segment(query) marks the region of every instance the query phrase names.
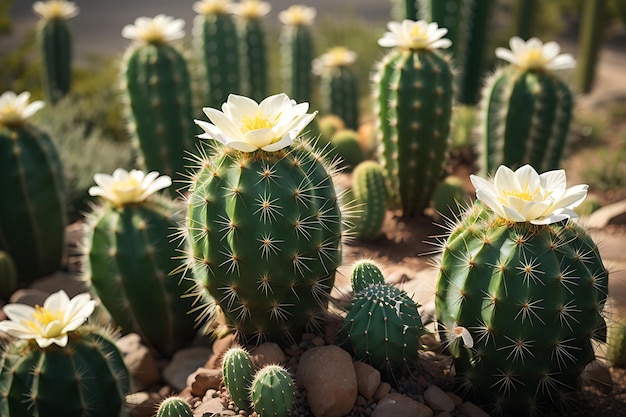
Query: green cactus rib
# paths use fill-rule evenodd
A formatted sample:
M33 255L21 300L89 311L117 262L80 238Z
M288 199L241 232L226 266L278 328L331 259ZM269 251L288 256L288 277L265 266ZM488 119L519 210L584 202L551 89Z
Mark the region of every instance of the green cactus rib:
M265 36L265 32L261 19L247 19L240 25L239 34L241 49L241 65L242 87L245 85L243 89L249 97L259 102L268 96L269 82L267 50Z
M399 208L406 217L420 214L430 203L432 194L441 177L447 157L448 139L452 109L453 87L453 75L449 58L435 51L397 49L391 52L382 62L378 74L375 78L375 90L380 128L379 141L382 147L380 159L390 184L390 203L393 209Z
M0 362L3 366L0 371L0 415L15 417L43 417L76 416L104 417L119 416L125 408L125 396L130 390L130 377L122 356L110 335L103 329L90 325L83 325L69 335L69 343L64 349L54 345L44 349L38 348L33 341L17 340L5 347Z
M614 367L626 368L626 326L623 322L617 321L610 324L608 328L607 341L607 348L606 359L609 364Z
M439 27L447 28L446 38L452 40L452 45L446 50L455 60L459 57L468 29L467 25L470 24L468 17L470 3L475 2L472 0L419 0L421 4L425 20L432 22L437 22Z
M352 189L357 209L361 211L359 218L355 220L355 232L357 237L365 239L373 239L380 235L386 214L387 200L387 193L384 174L382 167L376 161L364 161L355 168L353 174L353 184Z
M391 16L397 21L401 21L406 19L413 20L418 20L420 16L420 0L391 0Z
M360 260L355 263L352 270L350 279L351 281L351 286L355 294L364 290L371 284L383 284L385 281L384 277L378 266L375 262L368 260Z
M283 82L283 89L290 97L298 102L306 102L311 103L313 96L313 86L312 63L314 55L314 43L312 34L309 27L300 25L296 26L284 25L280 35L281 67L281 74Z
M66 221L66 205L65 182L61 162L51 138L41 130L33 126L26 125L21 127L12 128L0 126L0 184L3 190L3 201L11 203L0 204L0 250L4 250L12 257L17 269L20 285L27 285L35 279L51 273L58 269L62 262Z
M586 364L595 359L591 339L604 340L606 328L602 311L607 298L608 274L602 263L598 249L587 233L574 222L562 222L544 226L507 222L479 204L468 209L445 243L436 290L436 315L442 331L442 339L454 356L460 389L476 402L490 406L498 413L528 413L532 415L555 405L576 393L579 377ZM472 349L460 347L461 341L452 330L458 326L465 327L475 341Z
M359 121L359 101L358 80L353 70L346 66L339 66L322 75L320 85L322 109L326 114L336 115L342 119L346 128L354 130L358 129Z
M293 408L296 388L293 379L286 369L278 365L268 365L257 372L252 383L250 394L254 407L255 412L261 417L289 417Z
M140 158L139 164L149 171L156 171L169 176L176 182L184 180L186 151L193 151L193 138L195 134L193 119L190 79L186 62L182 55L171 46L166 44L146 44L130 50L125 59L126 63L125 75L127 92L130 105L134 135ZM170 187L170 196L177 197L175 187Z
M72 35L66 20L62 19L42 19L38 27L38 39L42 61L42 77L44 90L47 100L51 103L55 103L70 91L72 78L71 64L72 60Z
M168 357L181 347L191 342L196 332L194 318L188 313L193 307L193 300L188 294L195 286L192 280L182 279L182 272L176 272L181 266L178 242L171 240L170 236L179 223L172 216L174 209L167 204L160 205L154 201L118 208L106 206L96 210L91 216L85 227L85 274L95 292L118 325L126 332L138 332L148 344L162 355Z
M334 284L334 276L341 259L342 219L330 171L319 155L302 141L284 150L270 153L263 152L241 153L222 146L208 152L199 162L199 170L194 177L190 190L186 228L192 252L191 265L193 276L200 288L205 288L223 312L227 323L243 337L259 342L266 340L284 344L292 343L308 327L314 325L318 314L326 308L328 295Z
M203 103L204 106L219 108L228 98L228 94L238 94L242 91L240 85L241 81L239 49L239 39L235 22L230 14L218 13L204 15L197 15L194 23L195 47L202 55L202 64L204 68L208 92L206 99ZM262 65L258 61L256 65Z
M184 398L175 396L173 397L169 397L162 401L156 413L156 417L193 417L193 412L188 402Z
M222 367L223 381L231 396L236 406L242 410L250 411L250 405L251 405L249 392L254 378L254 367L251 358L247 351L241 348L230 348L224 355Z
M567 84L553 74L545 72L521 71L511 65L494 74L489 82L485 92L482 107L484 123L481 156L484 173L493 173L498 166L505 165L514 169L526 164L530 164L541 172L559 168L565 146L573 111L573 99L571 91Z

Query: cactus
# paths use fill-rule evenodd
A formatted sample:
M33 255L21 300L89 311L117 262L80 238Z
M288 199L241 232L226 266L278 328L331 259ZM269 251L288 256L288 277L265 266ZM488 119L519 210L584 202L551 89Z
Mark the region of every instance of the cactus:
M623 322L617 321L610 324L608 328L607 339L607 348L606 359L609 364L614 367L626 368L626 326Z
M582 23L579 42L580 48L579 67L577 77L581 92L587 94L592 90L599 53L603 39L604 31L606 27L606 23L605 19L606 13L606 0L587 0L582 7Z
M250 400L249 391L251 387L254 376L254 366L248 352L241 348L230 348L224 355L222 369L223 379L224 383L230 394L233 401L238 408L245 411L250 412Z
M72 60L72 35L67 20L77 15L78 9L73 3L64 1L48 1L46 2L37 2L33 5L34 11L42 17L37 28L38 43L42 59L42 75L43 87L47 101L54 104L71 90L72 72L71 68Z
M525 40L529 39L534 34L533 25L536 19L537 0L517 0L517 8L516 12L517 18L517 22L516 35Z
M353 173L353 182L352 189L357 209L361 211L360 216L355 221L355 233L358 238L367 239L375 239L380 233L385 219L387 203L387 193L384 175L382 168L376 161L364 161L356 166Z
M446 37L452 41L452 45L447 51L453 58L456 62L459 57L460 53L463 53L464 42L468 31L468 27L471 23L468 16L470 4L475 0L417 0L421 2L421 7L422 11L421 18L430 22L436 22L438 26L448 29Z
M27 92L17 95L12 92L6 92L0 96L0 185L3 191L3 204L0 204L0 250L6 251L12 258L16 267L20 286L26 286L35 279L56 271L62 263L64 247L64 235L66 223L66 208L65 180L59 156L52 140L44 131L27 122L27 118L44 104L40 102L27 103L31 94Z
M460 178L456 176L447 176L436 188L433 198L433 207L436 212L448 219L454 219L460 215L463 210L467 207L467 203L469 199L462 182Z
M135 21L135 25L126 26L123 33L125 37L138 41L129 48L124 58L124 75L134 141L140 158L138 165L149 171L157 171L165 174L177 181L183 181L186 170L185 163L186 152L191 151L193 147L192 141L194 133L190 79L185 58L168 42L183 36L182 30L172 31L168 28L182 28L185 22L162 15L158 15L154 19L140 18ZM170 196L175 198L177 193L173 186L170 190ZM150 30L146 30L144 26L154 25Z
M161 402L156 413L156 417L193 417L193 412L190 405L185 399L181 397L173 396L165 399Z
M394 209L400 209L405 216L419 215L429 204L435 188L441 177L447 157L447 145L451 116L453 92L453 76L449 57L438 52L436 48L449 46L451 42L440 38L446 31L428 31L428 24L422 21L412 22L406 20L400 24L392 21L389 25L390 31L378 42L382 46L397 46L381 62L374 78L374 93L377 109L381 150L380 160L390 185L390 206Z
M319 132L316 142L314 142L314 148L321 150L328 149L330 142L332 138L337 132L345 129L345 124L342 119L335 115L330 114L320 117L317 121L317 125Z
M595 357L591 338L602 341L606 329L602 313L608 290L608 274L603 264L597 247L583 228L567 218L575 215L572 209L585 197L586 185L565 190L565 175L554 171L539 176L526 166L516 171L514 179L504 166L496 172L495 194L485 180L472 179L480 201L465 211L459 221L451 227L450 234L444 244L436 290L436 313L444 341L453 353L459 386L467 398L492 407L497 414L526 413L532 415L575 394L581 372ZM459 327L469 332L474 345L461 349L457 339Z
M289 417L293 408L296 388L293 379L286 369L278 365L267 365L256 373L251 388L250 393L255 412L261 417Z
M573 109L573 100L572 93L567 83L556 75L555 70L575 65L573 59L566 59L567 55L552 56L552 49L544 48L540 40L533 38L526 43L519 38L511 38L512 52L500 47L495 54L513 63L498 70L487 81L481 105L483 124L481 159L483 173L492 173L500 164L514 169L528 163L540 171L545 171L558 168L564 151ZM554 42L546 45L554 46Z
M406 19L415 20L419 20L420 10L419 6L420 0L391 0L391 15L394 20L399 21Z
M16 417L33 417L83 416L98 417L119 416L125 407L125 396L130 390L130 377L122 356L109 332L101 328L88 324L80 327L72 332L66 347L52 346L40 349L32 340L16 340L5 346L0 359L0 415Z
M230 10L230 1L201 0L194 3L194 11L198 14L194 21L194 43L196 51L202 54L202 64L205 74L205 80L207 84L208 94L203 104L213 107L217 107L227 100L228 94L240 94L240 81L239 39L236 25ZM259 61L255 65L264 66Z
M384 284L385 280L378 266L375 262L368 260L360 260L355 263L352 270L350 279L352 288L354 293L360 292L372 284Z
M364 155L359 141L358 132L349 129L345 129L335 133L332 137L330 143L330 153L334 156L340 157L339 166L348 170L351 170L364 160Z
M165 357L171 356L176 350L189 343L195 335L194 318L187 313L193 308L193 298L187 296L194 286L193 281L182 278L179 243L171 239L172 231L178 227L178 220L175 213L180 211L180 207L165 197L146 200L139 198L122 201L110 198L117 196L94 190L104 190L109 182L114 193L116 188L128 193L133 186L148 183L156 177L150 174L144 178L143 173L134 170L127 176L124 170L117 170L109 180L101 180L98 173L95 178L101 187L92 187L89 192L93 195L100 195L110 200L95 207L85 222L84 251L84 277L123 332L135 332L141 335L148 345Z
M8 253L0 250L0 298L6 301L19 286L16 267L14 262Z

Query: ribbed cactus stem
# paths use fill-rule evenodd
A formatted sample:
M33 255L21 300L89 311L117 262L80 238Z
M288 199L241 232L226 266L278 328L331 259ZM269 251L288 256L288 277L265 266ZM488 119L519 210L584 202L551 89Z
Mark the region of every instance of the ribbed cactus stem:
M305 25L284 25L280 35L282 75L283 83L283 91L298 102L311 102L313 97L313 86L312 63L314 55L314 41L310 27Z
M268 60L265 33L262 22L259 18L252 18L241 21L239 34L241 48L242 66L241 64L242 90L245 91L247 96L259 102L267 96L269 92Z
M352 270L350 278L352 288L354 293L359 293L370 285L373 284L383 284L385 281L384 277L378 266L374 261L368 260L360 260L355 263Z
M452 46L446 50L456 61L459 56L459 53L463 53L464 44L466 40L467 28L469 24L469 5L475 0L421 0L422 19L432 22L437 22L438 26L448 29L446 38L452 40Z
M626 368L626 325L621 321L617 321L610 324L608 328L607 341L607 349L606 358L609 364L615 367Z
M376 161L366 161L357 165L353 173L353 184L352 189L355 201L356 207L360 211L360 215L355 220L355 230L357 237L365 239L373 239L380 235L386 214L387 202L387 191L384 173L382 167Z
M578 77L580 89L584 93L589 93L593 87L599 52L603 38L604 30L606 26L605 18L606 0L586 0L582 6L582 24L580 32L579 49L580 52L578 60Z
M416 20L420 18L419 14L420 10L419 6L420 0L391 0L391 15L395 21L401 21L405 19Z
M162 401L156 413L156 417L193 417L193 412L190 405L184 398L180 397L172 396L174 397L169 397Z
M233 401L238 408L249 412L251 404L250 397L250 390L255 373L252 361L247 351L241 348L230 348L224 355L222 367L222 371L224 383L230 394Z
M322 96L321 98L323 111L327 114L339 116L344 122L346 128L354 130L358 129L359 115L359 103L358 80L353 70L347 66L339 66L331 69L321 77L321 83L320 88Z
M292 411L295 395L295 385L292 377L286 369L278 365L268 365L257 372L253 380L250 394L254 407L255 412L261 417L289 417Z
M50 103L55 103L69 92L71 87L72 75L71 65L72 63L72 35L67 20L60 18L53 19L42 19L38 27L38 37L42 61L43 88L47 99Z

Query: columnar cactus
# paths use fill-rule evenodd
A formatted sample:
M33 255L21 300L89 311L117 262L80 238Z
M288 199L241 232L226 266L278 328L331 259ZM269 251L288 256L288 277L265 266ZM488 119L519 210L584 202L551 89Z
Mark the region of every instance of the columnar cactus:
M280 36L281 54L281 74L283 82L283 91L298 102L311 102L313 94L313 86L312 63L314 55L314 42L310 27L314 22L316 15L316 9L300 5L294 5L279 13L279 18L283 26Z
M207 84L208 94L204 101L208 106L217 107L226 101L229 94L240 94L240 76L239 43L237 28L232 15L232 5L230 0L202 0L194 3L193 8L197 15L194 22L194 38L195 48L202 56L202 64L205 74L205 80ZM264 66L259 61L255 65Z
M471 23L468 18L469 7L473 0L421 0L421 18L429 22L436 22L439 26L448 30L446 36L452 43L447 52L456 60L460 51L463 47L463 41L467 32L468 27Z
M374 95L376 101L381 149L380 159L390 186L390 208L400 209L405 216L419 215L429 204L435 188L440 179L447 159L448 137L450 126L453 92L453 75L449 58L437 50L451 46L450 40L440 38L446 33L446 29L438 29L436 23L416 22L406 20L401 23L389 22L389 31L378 41L382 47L395 47L381 62L374 78Z
M29 104L30 93L26 92L17 95L13 92L9 91L0 95L0 175L0 185L3 191L3 204L0 204L0 250L6 251L12 258L15 263L20 284L25 286L35 279L54 272L61 265L64 248L64 234L66 223L66 205L65 182L61 162L51 138L43 131L26 121L43 106L43 102L37 101Z
M351 171L364 160L365 156L360 144L358 132L350 129L345 129L335 133L331 138L330 145L328 151L333 157L338 157L338 166L347 171Z
M71 87L72 73L71 67L72 59L72 35L66 20L75 17L78 13L78 9L73 2L50 0L48 1L38 1L33 4L33 9L41 18L37 29L38 41L42 58L42 75L44 91L48 102L55 103L69 92Z
M459 386L469 398L493 408L496 413L527 413L532 415L575 394L581 372L595 357L591 339L603 340L606 328L602 313L608 291L608 275L596 246L585 230L572 220L577 217L573 209L586 197L587 185L581 185L566 189L565 171L551 171L539 175L527 164L514 172L503 166L497 170L493 184L479 177L471 176L479 201L467 210L452 229L444 245L436 291L436 313L444 341L453 353ZM463 349L458 336L463 336Z
M252 383L250 395L253 403L255 412L261 417L289 417L292 412L296 388L292 377L286 369L278 365L267 365L257 372Z
M223 357L222 368L223 381L230 394L233 401L238 408L250 412L250 390L253 380L255 372L253 363L247 351L241 348L234 348L227 350Z
M0 360L0 415L16 417L31 417L84 416L101 417L118 416L125 411L125 396L130 390L130 377L122 356L108 330L91 324L84 324L85 320L93 311L94 303L87 294L81 294L70 300L65 292L60 291L48 297L43 306L32 307L19 304L9 304L3 308L9 319L0 323L0 330L17 337L4 346Z
M326 114L330 114L335 115L341 118L348 129L354 130L358 129L359 119L359 102L358 79L352 68L353 65L356 60L356 53L343 47L334 47L324 54L312 61L313 72L320 77L321 103L321 110Z
M544 171L558 168L563 154L573 110L573 98L569 85L556 75L556 70L572 68L576 63L570 54L559 55L560 47L556 42L549 42L544 45L538 38L532 38L526 42L517 37L510 39L511 50L500 48L496 49L496 56L511 63L495 72L487 81L482 100L483 135L482 140L481 158L482 172L492 174L500 164L515 169L527 163L539 170Z
M267 2L256 0L244 0L234 6L233 12L239 17L239 35L241 63L241 89L251 98L259 102L268 95L269 91L268 59L267 55L266 38L266 33L261 19L271 11L271 5Z
M190 405L184 398L180 397L173 396L165 399L161 402L156 413L156 417L193 417L193 412Z
M370 260L361 260L354 263L350 279L352 288L354 293L357 293L363 290L371 284L384 284L385 280L383 275L376 263Z
M387 200L387 193L385 179L382 167L376 161L364 161L356 166L353 172L353 182L352 189L355 201L356 209L360 211L360 215L355 221L355 226L354 230L357 237L365 239L373 239L380 235L386 214Z
M420 0L391 0L391 15L395 20L399 21L407 19L412 20L419 20L420 14Z
M143 17L136 19L134 25L127 25L122 32L123 37L136 41L128 50L124 58L124 76L134 138L140 159L139 165L149 171L157 171L165 174L177 181L184 180L186 152L192 150L192 140L194 133L190 80L186 62L182 55L170 44L171 41L182 38L184 21L159 14L154 19ZM177 197L176 190L172 187L169 192L172 197Z
M191 177L185 230L191 247L190 268L201 292L207 291L224 315L225 321L243 337L259 342L265 339L283 344L292 343L308 327L315 325L318 314L326 308L328 295L334 283L334 275L341 258L342 218L332 179L332 169L305 142L295 141L296 137L313 118L315 114L306 114L308 103L295 104L283 93L265 99L259 104L249 98L234 95L222 106L223 112L210 108L203 109L213 123L195 120L207 132L199 138L212 139L214 148L198 156L198 169Z
M7 301L11 295L18 287L18 279L16 266L10 255L6 252L0 250L0 298Z
M84 272L85 278L123 332L135 332L141 335L148 345L164 356L169 357L179 348L189 343L196 333L193 316L188 314L193 307L193 300L188 294L194 287L193 281L182 278L179 244L170 237L178 225L175 213L181 209L168 199L147 198L153 193L172 184L168 176L158 177L157 171L148 174L135 170L129 173L122 169L117 169L112 176L96 173L95 180L98 185L90 188L89 194L103 197L106 202L96 207L85 223L84 260Z

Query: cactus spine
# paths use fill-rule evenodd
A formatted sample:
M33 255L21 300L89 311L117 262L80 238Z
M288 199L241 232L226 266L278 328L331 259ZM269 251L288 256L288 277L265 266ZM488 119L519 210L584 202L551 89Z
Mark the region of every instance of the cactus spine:
M66 19L62 16L58 16L53 18L44 18L39 22L37 31L39 47L42 58L42 72L43 88L47 101L53 104L66 95L71 90L72 72L71 68L72 62L72 34Z
M380 233L385 219L387 203L387 193L385 179L382 167L376 161L364 161L355 168L353 174L353 184L352 189L357 209L361 211L360 216L355 221L355 232L357 237L365 239L375 239Z
M351 274L351 285L355 294L363 290L372 284L384 284L384 277L378 266L375 262L368 260L359 260L354 265Z
M248 352L241 348L231 348L224 354L222 369L223 379L224 383L230 394L233 401L237 407L248 412L250 411L250 398L249 393L254 377L254 366Z
M68 344L63 348L53 345L44 349L39 348L34 341L16 340L5 347L0 358L0 415L16 417L33 417L81 416L102 417L119 416L125 409L125 396L130 390L130 377L122 356L110 334L103 329L92 325L83 325L70 334Z
M251 392L250 392L255 412L261 417L289 417L293 408L295 393L295 385L291 376L287 370L278 365L268 365L257 372L252 383Z
M193 412L190 405L186 400L181 397L169 397L162 401L156 413L156 417L193 417Z

